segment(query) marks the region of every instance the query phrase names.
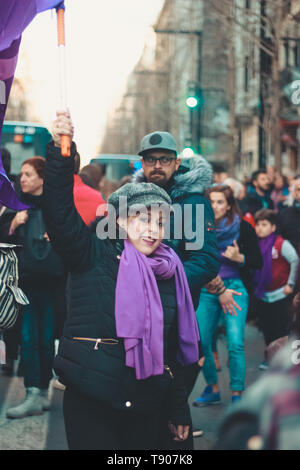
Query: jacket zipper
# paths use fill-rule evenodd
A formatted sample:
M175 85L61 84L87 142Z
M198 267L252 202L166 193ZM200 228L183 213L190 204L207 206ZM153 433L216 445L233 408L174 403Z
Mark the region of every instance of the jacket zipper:
M94 350L98 350L98 344L100 343L110 345L115 345L119 343L120 342L116 339L112 338L95 338L77 337L73 337L73 340L90 341L95 342ZM168 372L171 378L174 379L174 375L168 365L164 365L164 369Z
M100 343L108 345L115 345L119 343L120 342L116 339L112 338L95 338L77 337L73 337L73 340L90 341L95 342L94 350L98 350L98 344Z
M168 365L164 365L164 369L168 372L171 378L174 379L174 375L171 370L169 366Z

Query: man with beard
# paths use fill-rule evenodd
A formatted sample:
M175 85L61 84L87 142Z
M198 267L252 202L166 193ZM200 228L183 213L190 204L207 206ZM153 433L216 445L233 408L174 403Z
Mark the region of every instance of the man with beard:
M139 154L141 158L142 168L133 176L133 182L138 183L142 182L153 183L165 189L171 198L173 207L182 208L181 222L174 216L170 215L170 239L165 241L177 252L183 263L196 309L198 305L201 287L216 277L219 269L219 264L214 223L214 216L209 200L203 196L205 191L211 186L213 175L211 165L201 157L195 157L188 162L183 163L177 156L177 145L171 133L158 131L147 135L142 139ZM204 219L203 246L199 248L196 238L197 229L202 229L201 220L197 220L197 205L204 207ZM188 239L185 234L195 234L194 238ZM183 215L186 209L191 209L190 214ZM176 233L182 233L182 237L176 237ZM181 223L182 227L177 226Z
M260 169L255 171L252 175L251 180L251 185L246 196L243 201L243 212L250 212L253 216L259 209L274 209L274 204L270 197L270 188L271 186L268 174L265 169Z

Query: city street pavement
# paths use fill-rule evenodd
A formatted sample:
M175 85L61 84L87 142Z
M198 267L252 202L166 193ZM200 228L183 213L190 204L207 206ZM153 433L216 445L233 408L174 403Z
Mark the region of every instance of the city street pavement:
M191 406L192 416L194 428L202 429L204 432L203 436L194 439L194 445L196 450L208 450L212 448L214 444L216 435L216 431L226 412L231 403L231 392L229 388L229 370L227 364L228 357L226 345L226 339L222 336L218 341L218 349L220 361L222 369L218 374L221 396L221 403L200 408ZM264 346L263 337L256 327L246 325L245 338L246 372L246 381L245 388L257 380L263 372L258 369L259 364L264 360ZM190 405L202 392L206 385L202 373L200 373L197 381L190 397Z
M31 417L15 420L6 419L5 410L20 403L25 395L22 378L15 376L11 378L1 375L0 380L0 450L67 450L62 411L62 402L63 392L53 388L51 383L50 391L52 410L40 416ZM218 342L218 346L222 370L219 375L222 400L222 404L199 408L191 407L194 427L204 430L204 436L195 439L195 449L202 450L209 450L213 446L218 426L230 402L229 377L227 363L226 338L222 337ZM258 366L263 358L264 345L261 333L254 327L247 325L246 330L246 359L247 363L246 386L252 383L263 373L258 370ZM191 396L191 402L201 393L205 386L203 376L201 372Z

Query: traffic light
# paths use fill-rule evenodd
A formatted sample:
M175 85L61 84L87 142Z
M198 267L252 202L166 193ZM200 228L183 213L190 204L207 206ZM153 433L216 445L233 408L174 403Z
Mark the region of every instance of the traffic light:
M198 98L195 96L189 96L188 98L187 96L186 103L189 108L195 108L198 104Z
M198 104L199 102L197 94L196 84L192 82L189 82L188 85L188 90L187 94L186 103L189 108L195 108Z
M183 149L182 156L182 157L186 158L190 158L194 156L194 150L190 147L186 147Z
M200 103L199 89L198 88L195 82L188 82L188 88L186 100L186 104L189 108L193 108L197 107Z
M186 139L184 148L182 152L182 157L187 158L189 158L193 157L195 153L193 148L192 147L191 141L190 139Z

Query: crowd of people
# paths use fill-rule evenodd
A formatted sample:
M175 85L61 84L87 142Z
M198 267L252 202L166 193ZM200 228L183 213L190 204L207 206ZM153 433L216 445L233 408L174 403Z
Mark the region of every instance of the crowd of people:
M113 183L106 179L104 166L91 164L80 169L80 158L76 144L72 142L70 159L60 155L60 135L73 136L73 127L69 113L58 113L53 129L53 141L48 144L46 158L33 157L23 162L19 180L15 184L21 200L31 208L18 212L2 207L0 222L1 241L23 246L19 253L20 285L29 300L14 327L4 332L7 356L1 372L12 376L18 359L18 375L23 376L26 395L22 403L5 411L8 418L19 418L42 413L52 407L47 394L51 378L64 391L63 406L67 440L69 449L193 449L193 428L188 399L201 372L207 384L192 404L197 407L220 403L221 395L218 380L218 332L221 326L226 333L232 409L218 435L217 448L248 448L259 440L259 448L286 448L289 444L297 448L297 439L278 439L262 419L268 406L268 425L286 426L285 420L279 419L282 393L300 394L298 364L286 364L290 341L300 336L297 295L300 281L300 174L287 177L272 167L254 172L250 181L240 182L230 176L221 165L211 166L204 158L197 156L187 162L180 160L175 139L167 132L153 132L142 139L139 152L142 167L131 177ZM257 366L264 370L262 400L256 400L255 389L244 392L247 367L245 355L245 322L250 322L262 332L265 343L265 356ZM97 227L104 220L113 220L116 237L100 237ZM199 206L203 209L202 229L204 235L201 249L196 245ZM275 348L285 359L276 361L276 387L272 389L274 365L270 364ZM300 428L299 406L295 408L292 434ZM177 219L172 209L175 205L185 212L189 206L188 216ZM273 409L269 401L278 391L279 397ZM291 378L284 383L285 390L281 391L285 374Z

